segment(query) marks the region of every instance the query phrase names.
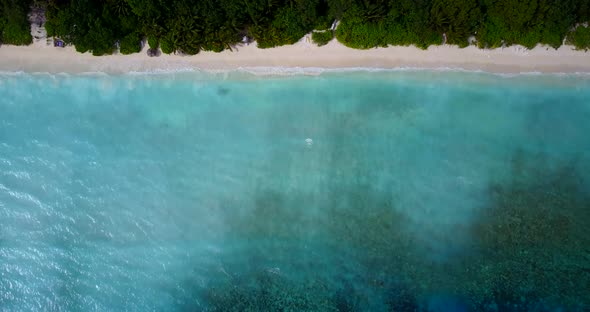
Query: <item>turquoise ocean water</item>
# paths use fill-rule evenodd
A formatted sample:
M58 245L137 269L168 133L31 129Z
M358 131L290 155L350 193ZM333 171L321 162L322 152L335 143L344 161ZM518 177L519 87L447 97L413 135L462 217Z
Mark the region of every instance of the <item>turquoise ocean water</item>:
M97 75L0 74L0 311L525 311L588 311L590 300L590 77L578 75L520 75L511 77L477 73L417 71L357 72L263 78L244 73L189 73L111 76Z

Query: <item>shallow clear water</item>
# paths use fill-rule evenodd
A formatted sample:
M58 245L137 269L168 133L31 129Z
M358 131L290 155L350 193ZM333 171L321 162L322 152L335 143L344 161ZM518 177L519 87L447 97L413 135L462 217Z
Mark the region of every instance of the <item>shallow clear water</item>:
M0 74L0 311L218 310L403 311L417 309L434 311L590 309L587 288L590 283L590 110L590 78L582 76L501 76L473 73L404 71L400 72L325 73L319 76L256 77L245 74L88 75Z

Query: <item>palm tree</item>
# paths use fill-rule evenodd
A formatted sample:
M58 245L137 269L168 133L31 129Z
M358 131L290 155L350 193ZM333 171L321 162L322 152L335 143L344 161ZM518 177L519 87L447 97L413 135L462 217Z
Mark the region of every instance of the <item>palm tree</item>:
M109 7L111 11L115 12L119 17L129 15L131 9L127 3L126 1L116 0L108 0L107 2L107 6Z

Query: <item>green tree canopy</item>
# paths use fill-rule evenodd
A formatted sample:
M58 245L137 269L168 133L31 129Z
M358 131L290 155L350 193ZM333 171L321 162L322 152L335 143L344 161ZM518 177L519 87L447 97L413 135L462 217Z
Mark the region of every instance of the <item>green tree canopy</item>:
M28 0L0 0L0 43L19 45L26 45L32 43L31 28L27 17L32 1Z
M48 4L46 27L49 35L58 37L75 46L78 51L90 51L94 54L110 54L119 42L122 54L135 52L144 38L150 38L150 43L159 42L164 53L180 52L193 55L201 51L221 51L239 43L244 36L254 39L260 48L265 48L294 43L311 31L328 29L336 19L340 25L335 33L337 40L350 47L363 49L392 45L413 45L423 48L442 43L444 33L448 43L467 47L469 36L475 36L480 47L496 48L505 45L520 44L530 48L540 43L558 48L576 24L590 21L590 0L47 0ZM32 0L0 0L0 40L7 43L24 44L31 43L30 30L26 16Z

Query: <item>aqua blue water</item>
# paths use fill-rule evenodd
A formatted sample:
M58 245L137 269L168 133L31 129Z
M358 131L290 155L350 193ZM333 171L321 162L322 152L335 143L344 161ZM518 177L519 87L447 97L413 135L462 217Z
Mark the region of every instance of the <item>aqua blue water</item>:
M464 311L589 310L590 258L590 78L583 76L546 75L505 77L479 73L394 71L327 73L318 76L258 77L243 73L221 74L193 73L112 76L98 75L0 74L0 311L356 311Z

